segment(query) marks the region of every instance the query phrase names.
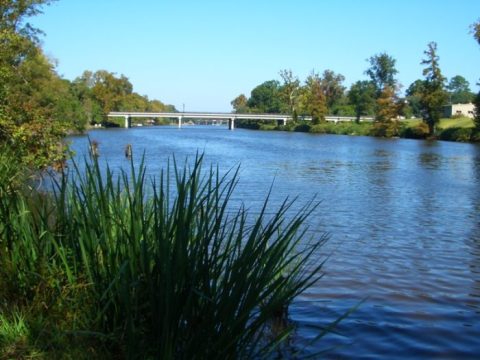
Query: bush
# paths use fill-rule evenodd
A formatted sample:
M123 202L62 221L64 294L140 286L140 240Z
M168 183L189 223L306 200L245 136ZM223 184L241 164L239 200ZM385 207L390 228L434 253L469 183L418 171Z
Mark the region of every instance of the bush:
M400 136L404 138L413 139L426 139L429 135L429 129L427 124L423 122L420 123L414 126L409 126L402 129L400 133Z
M476 129L475 128L472 132L471 137L471 141L474 142L480 142L480 130Z
M351 135L367 135L371 132L372 124L367 122L363 123L347 122L341 122L336 124L331 124L332 133L336 134Z
M392 137L399 136L400 132L400 122L397 120L392 120L388 121L380 121L374 122L373 126L370 131L370 135L378 137L388 137L388 138Z
M297 132L309 132L311 128L311 125L307 124L299 124L295 126L294 131Z
M440 140L453 141L464 142L468 142L471 140L472 134L472 128L462 128L452 127L443 130L440 132L439 137Z
M277 319L285 317L292 300L320 278L321 264L312 263L326 237L298 246L305 233L304 221L317 205L310 203L294 214L288 215L293 203L286 200L273 214L267 200L256 218L252 219L245 208L233 209L229 202L237 183L237 170L231 175L221 176L212 169L203 172L201 155L190 165L169 167L148 188L143 165L115 179L110 169L103 174L96 159L86 165L82 174L77 167L59 180L53 193L32 202L27 198L36 195L10 191L0 198L0 297L1 310L24 309L29 315L29 327L22 331L27 335L31 328L43 329L35 335L36 351L67 351L83 346L87 349L99 349L98 342L116 356L132 358L215 358L222 359L268 357L286 338L292 327L287 326L276 333L270 325ZM0 348L0 358L9 354L8 349ZM86 350L82 357L92 356Z
M275 124L271 123L272 124L260 124L259 126L259 130L277 130L278 128L279 127Z
M327 124L317 124L319 125L315 125L311 126L310 130L308 131L311 133L324 134L328 133L327 128Z

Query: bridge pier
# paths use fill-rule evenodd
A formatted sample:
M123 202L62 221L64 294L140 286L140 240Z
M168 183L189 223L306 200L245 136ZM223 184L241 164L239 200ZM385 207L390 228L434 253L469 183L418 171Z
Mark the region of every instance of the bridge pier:
M229 130L234 130L235 128L235 118L230 118L228 121L228 126Z
M124 127L128 129L129 128L131 127L131 117L127 115L125 117L125 122Z
M281 125L285 126L287 124L287 120L286 118L282 118L284 119L277 120L277 125Z
M180 116L178 118L178 128L181 128L182 126L182 118L184 117Z

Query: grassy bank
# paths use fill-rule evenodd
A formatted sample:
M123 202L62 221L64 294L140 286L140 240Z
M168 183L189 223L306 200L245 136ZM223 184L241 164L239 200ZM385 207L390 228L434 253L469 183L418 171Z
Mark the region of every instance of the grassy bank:
M304 132L322 134L373 136L377 133L373 122L362 122L358 123L352 122L340 122L336 123L330 122L314 125L309 122L300 122L295 123L289 123L285 126L272 124L267 122L263 123L249 123L245 127L250 129L265 130L274 130ZM441 119L437 127L435 137L441 140L465 142L480 142L480 132L474 130L474 123L472 119L465 117L460 118L449 118ZM428 137L428 127L423 123L421 119L400 120L398 127L398 136L403 138L420 139L424 139ZM241 122L237 127L242 127Z
M265 358L282 347L293 327L288 321L288 306L295 297L320 278L321 265L318 256L325 237L309 242L304 239L305 232L304 221L316 205L312 202L296 213L291 212L291 202L285 201L273 214L266 200L259 214L252 218L243 207L233 209L229 202L237 183L236 171L224 176L213 169L202 169L202 156L187 164L169 166L155 181L146 180L144 166L115 177L110 171L101 172L97 161L87 162L85 172L75 171L57 179L53 192L43 193L36 191L26 171L18 167L5 150L0 155L0 359L21 358L111 358L214 359Z

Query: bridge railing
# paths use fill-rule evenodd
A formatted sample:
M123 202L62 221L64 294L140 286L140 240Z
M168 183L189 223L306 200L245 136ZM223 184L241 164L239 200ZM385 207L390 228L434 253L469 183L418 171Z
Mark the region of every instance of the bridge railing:
M178 120L178 126L181 127L183 119L201 119L224 120L229 120L229 129L233 129L235 120L252 120L256 121L263 120L274 120L281 121L285 124L293 119L291 115L281 114L264 114L242 113L224 113L202 112L133 112L124 111L120 112L111 112L106 116L111 117L123 117L125 120L125 127L127 128L131 126L131 118L170 118ZM355 121L357 117L345 116L338 116L330 115L325 117L326 121L338 123L337 122ZM301 116L297 119L304 121L311 121L313 117L307 116ZM359 121L373 121L373 117L361 117Z

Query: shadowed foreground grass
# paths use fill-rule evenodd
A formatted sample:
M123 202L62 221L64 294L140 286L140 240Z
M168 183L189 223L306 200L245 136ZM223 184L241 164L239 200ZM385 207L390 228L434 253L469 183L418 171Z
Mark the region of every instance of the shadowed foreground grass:
M293 299L321 277L319 251L326 237L306 242L304 221L317 205L313 201L292 215L292 201L286 201L272 214L267 198L259 214L252 218L243 206L235 209L228 203L237 185L237 170L222 176L214 169L202 170L202 156L198 156L193 163L168 166L154 182L146 179L144 165L116 176L109 170L102 172L96 160L86 162L85 170L74 169L57 180L52 192L44 194L28 187L24 172L5 151L0 154L0 358L117 358L212 359L266 358L280 349L292 330L292 325L278 329L271 324L285 316Z

